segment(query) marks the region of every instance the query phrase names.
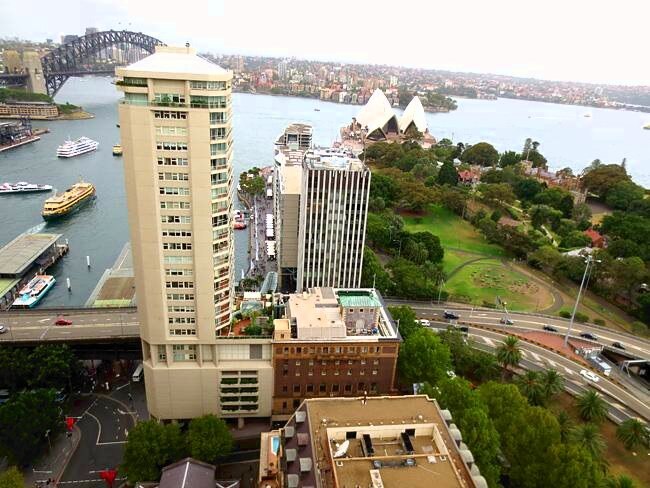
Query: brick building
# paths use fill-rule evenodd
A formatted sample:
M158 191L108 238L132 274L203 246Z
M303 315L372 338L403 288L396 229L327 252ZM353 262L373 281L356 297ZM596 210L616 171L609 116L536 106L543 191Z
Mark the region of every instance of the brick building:
M314 288L308 292L291 295L286 303L286 318L274 320L273 368L274 376L273 414L276 419L288 418L305 398L342 396L383 395L395 393L395 380L398 354L401 338L378 292L371 289L352 289Z

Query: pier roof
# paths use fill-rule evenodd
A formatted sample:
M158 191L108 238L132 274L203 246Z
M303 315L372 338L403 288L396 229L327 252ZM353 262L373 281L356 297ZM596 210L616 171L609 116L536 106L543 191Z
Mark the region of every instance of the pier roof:
M37 234L22 234L10 242L0 249L0 275L21 275L51 246L61 237L61 234L50 234L41 233Z

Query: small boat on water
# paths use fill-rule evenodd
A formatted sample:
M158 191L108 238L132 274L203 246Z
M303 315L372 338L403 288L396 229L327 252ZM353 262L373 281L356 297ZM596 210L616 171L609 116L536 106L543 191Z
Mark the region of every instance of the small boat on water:
M61 158L68 158L76 156L97 150L99 144L98 142L86 137L81 137L75 141L69 140L65 141L62 145L58 146L57 151L57 156Z
M19 292L19 297L13 302L12 306L19 308L32 308L43 298L56 282L55 278L50 275L35 275Z
M51 220L68 215L90 201L95 197L95 187L91 183L80 181L62 193L47 199L44 203L42 214L44 220Z
M122 156L123 152L122 148L120 144L114 144L112 148L112 154L115 156Z
M314 108L314 111L320 111L320 109L318 108Z
M648 130L650 130L650 123L646 124L643 128L643 129Z
M51 191L53 187L50 185L41 185L24 182L18 182L14 184L10 183L6 183L0 184L0 194L19 193L40 192Z

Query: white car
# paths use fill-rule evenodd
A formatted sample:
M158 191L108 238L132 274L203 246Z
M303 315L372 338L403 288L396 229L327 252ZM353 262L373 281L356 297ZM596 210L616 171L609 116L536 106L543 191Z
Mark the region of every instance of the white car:
M431 325L430 321L427 319L420 319L416 321L422 326L425 327L430 327Z
M9 331L8 327L3 324L0 324L0 334L3 334Z
M580 370L580 375L584 377L586 379L595 383L599 382L599 376L592 372L584 369Z

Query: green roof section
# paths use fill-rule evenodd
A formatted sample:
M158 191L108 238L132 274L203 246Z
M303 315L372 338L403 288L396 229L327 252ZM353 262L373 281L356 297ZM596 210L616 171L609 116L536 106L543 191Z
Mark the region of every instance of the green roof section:
M373 307L381 307L381 303L372 292L358 291L338 291L337 295L340 305L346 308Z

